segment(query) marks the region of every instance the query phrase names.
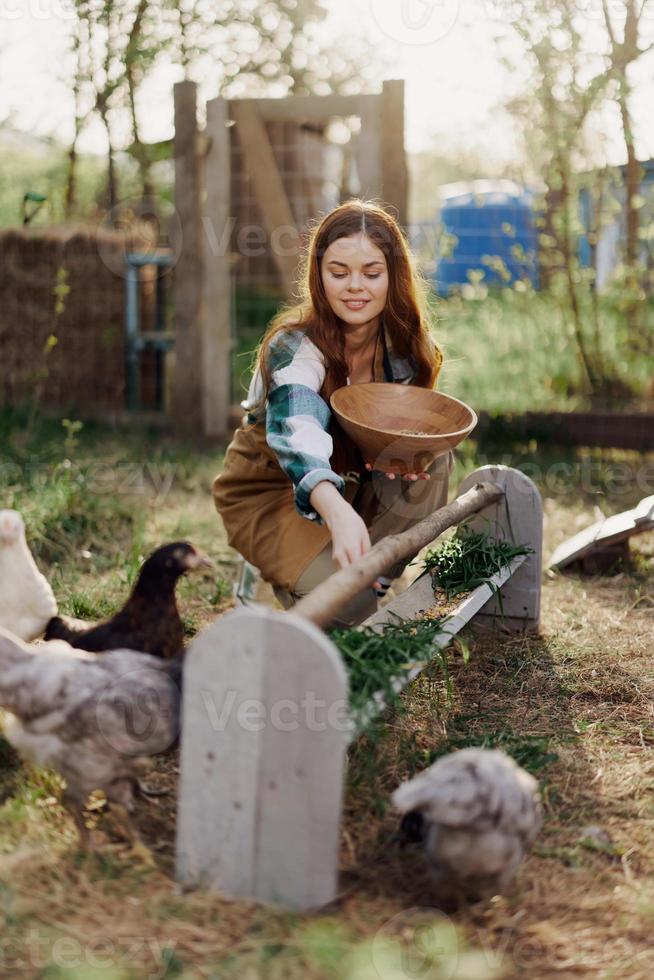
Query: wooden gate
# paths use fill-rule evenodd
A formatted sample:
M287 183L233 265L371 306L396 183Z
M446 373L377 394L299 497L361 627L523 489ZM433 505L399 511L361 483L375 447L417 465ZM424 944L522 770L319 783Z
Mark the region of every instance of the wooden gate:
M381 94L357 95L295 96L279 99L210 100L206 106L206 127L199 130L197 88L189 80L175 85L175 205L181 229L175 278L175 375L173 391L173 421L180 431L222 438L229 434L233 390L236 296L255 294L273 307L293 294L300 252L309 222L354 193L390 206L404 226L407 220L407 173L404 144L404 82L384 81ZM343 120L355 135L343 144L338 179L334 181L334 143L328 143L325 133L334 120ZM259 322L255 311L255 330L262 334L268 317L262 314Z

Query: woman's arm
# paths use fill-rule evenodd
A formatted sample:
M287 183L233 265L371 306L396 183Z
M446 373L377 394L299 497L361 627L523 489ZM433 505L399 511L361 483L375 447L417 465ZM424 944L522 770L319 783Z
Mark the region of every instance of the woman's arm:
M317 484L310 496L311 506L320 514L331 533L333 545L332 557L341 569L355 561L369 550L371 545L368 530L364 521L354 509L341 495L337 488L330 482L324 481Z
M325 377L325 369L322 355L300 329L276 335L268 350L270 381L266 407L266 440L293 486L297 511L305 518L321 521L322 515L312 507L311 495L317 484L330 482L338 494L344 489L344 479L331 468L330 460L333 450L333 442L328 430L331 416L329 407L319 394Z

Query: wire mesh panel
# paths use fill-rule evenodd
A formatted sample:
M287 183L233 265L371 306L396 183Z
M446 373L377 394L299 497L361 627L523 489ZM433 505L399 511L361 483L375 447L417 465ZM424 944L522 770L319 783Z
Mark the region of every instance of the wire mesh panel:
M15 405L35 399L46 408L107 412L122 409L124 402L125 374L124 370L125 350L123 322L124 298L124 279L114 273L113 262L121 264L125 243L124 236L98 233L94 230L9 229L0 235L0 334L2 338L2 356L0 360L0 385L5 403Z
M186 80L175 85L175 203L181 242L175 277L176 352L173 418L177 429L223 437L230 433L230 408L247 390L253 353L270 320L283 303L297 301L298 268L311 224L343 199L359 193L385 200L396 208L400 220L405 221L406 189L403 132L403 82L384 82L381 94L306 96L226 101L220 97L208 101L206 132L197 131L197 86ZM354 119L361 121L354 152L349 144L356 129ZM333 126L341 119L341 138L335 137Z
M241 401L247 391L253 354L269 322L284 302L294 298L286 294L275 259L275 250L291 251L299 264L300 256L291 229L280 227L269 229L266 225L249 170L246 152L238 137L238 127L233 127L231 146L231 196L233 227L231 239L233 294L233 337L232 402ZM266 131L292 215L294 226L299 232L300 249L305 245L311 224L353 192L350 170L344 165L349 149L340 131L340 143L332 136L327 122L319 124L281 120L266 122Z

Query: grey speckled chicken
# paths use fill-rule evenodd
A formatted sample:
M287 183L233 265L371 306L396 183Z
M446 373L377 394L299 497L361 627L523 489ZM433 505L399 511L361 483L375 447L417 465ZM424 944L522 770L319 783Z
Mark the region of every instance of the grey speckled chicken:
M502 751L476 748L467 748L443 757L422 773L397 788L392 797L393 804L404 816L402 828L412 840L422 840L439 887L444 894L458 894L470 899L488 898L503 891L538 834L542 821L537 781Z
M168 749L177 737L179 724L181 657L167 661L131 650L117 650L99 655L73 648L61 640L30 647L6 630L0 629L0 706L10 712L5 724L5 735L22 755L42 767L52 769L64 776L66 787L62 801L74 818L84 845L88 841L82 811L90 792L103 789L115 817L120 818L125 835L144 853L128 818L133 806L133 793L150 757Z

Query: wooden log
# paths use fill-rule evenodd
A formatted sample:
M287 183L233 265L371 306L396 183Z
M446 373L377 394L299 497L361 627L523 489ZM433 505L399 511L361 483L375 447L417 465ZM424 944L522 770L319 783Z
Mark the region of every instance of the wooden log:
M383 121L381 132L381 193L384 204L394 207L400 225L406 228L408 223L408 173L405 149L405 117L404 113L405 85L404 80L388 80L383 82L381 101L381 114Z
M204 229L204 272L202 286L201 316L203 391L203 429L206 436L224 438L229 430L229 417L231 405L231 300L230 247L230 169L231 163L228 103L220 97L207 102L207 124L206 131L208 151L205 163L206 198L203 217Z
M319 629L294 615L251 607L227 613L193 640L185 660L176 864L177 879L183 886L215 889L233 897L251 898L307 910L333 900L336 895L343 771L347 736L351 726L347 714L347 679L339 652Z
M477 512L468 523L473 530L486 531L499 538L530 547L533 551L502 590L501 599L495 597L489 600L474 620L475 627L480 629L501 627L505 632L537 632L540 624L540 608L542 565L542 534L543 524L541 496L535 484L519 470L500 465L488 465L475 470L464 479L459 488L459 494L466 493L480 481L490 481L503 490L502 495Z
M525 441L532 438L545 445L597 447L631 449L641 452L654 450L654 412L603 412L599 411L583 412L527 412L523 414L510 413L497 415L482 411L479 415L478 438Z
M248 98L230 102L231 114L236 122L236 130L243 152L245 169L250 176L268 237L270 250L287 296L291 296L294 290L299 256L299 236L294 217L264 123L258 111L256 102Z
M305 618L320 626L325 626L343 606L357 594L369 586L391 566L409 556L414 555L446 530L482 508L500 500L503 493L501 488L490 483L480 483L467 489L466 493L402 533L388 536L376 544L358 561L332 575L293 607L294 614Z
M173 384L173 407L172 418L175 429L184 434L199 433L203 430L202 374L201 357L202 352L200 319L201 314L203 264L200 198L202 178L201 163L196 151L197 129L197 87L194 82L184 81L174 85L175 143L175 207L179 221L181 240L174 279L175 323L175 372Z

